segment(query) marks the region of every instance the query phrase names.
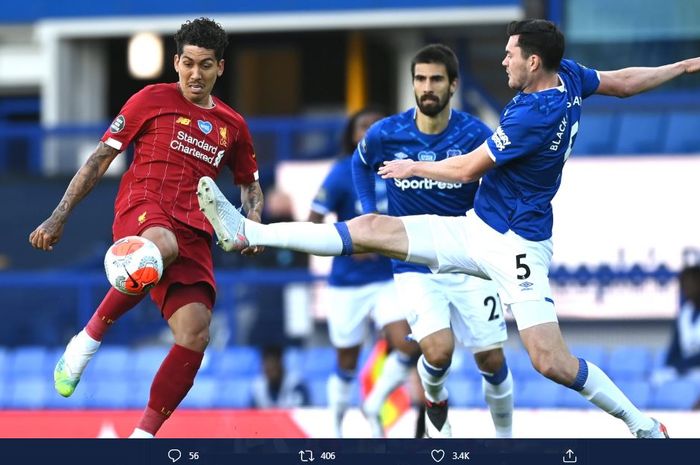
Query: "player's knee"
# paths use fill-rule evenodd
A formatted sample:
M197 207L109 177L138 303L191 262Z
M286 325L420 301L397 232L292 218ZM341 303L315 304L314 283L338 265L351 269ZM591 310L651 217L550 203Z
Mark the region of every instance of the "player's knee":
M366 214L351 219L347 223L354 245L362 245L367 239L372 238L377 228L377 222L380 215L374 214Z
M171 231L161 227L154 227L146 230L142 235L154 242L157 246L161 253L164 266L166 267L177 259L179 253L179 249L176 237Z
M480 371L488 373L498 373L502 367L505 360L504 354L502 348L498 348L482 352L475 353L474 355L476 363Z
M359 355L359 347L352 347L348 348L344 348L338 349L337 354L337 361L339 368L345 371L354 371L357 366L357 362Z
M449 366L451 363L452 352L443 347L435 346L423 349L423 355L426 361L431 365L435 367L444 368Z
M210 339L210 335L208 326L204 327L195 327L186 329L175 335L175 340L177 344L192 350L199 352L203 352L206 348Z

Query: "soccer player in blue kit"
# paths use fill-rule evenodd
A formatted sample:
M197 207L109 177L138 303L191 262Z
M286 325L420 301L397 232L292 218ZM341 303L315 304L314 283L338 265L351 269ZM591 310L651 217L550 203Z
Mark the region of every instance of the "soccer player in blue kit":
M381 407L392 391L405 382L420 353L417 343L405 339L409 332L403 309L399 304L392 274L392 266L389 259L376 254L334 257L328 281L329 302L332 306L328 311L328 324L330 340L337 352L337 370L329 378L327 387L329 408L332 414L335 437L342 437L342 424L344 415L350 404L352 383L356 380L357 365L361 344L365 339L368 319L372 319L377 329L383 329L387 339L393 349L385 361L381 372L363 405L363 411L370 425L372 437L384 437L384 432L380 415ZM335 213L339 221L346 221L363 213L355 191L352 178L352 153L370 125L384 117L384 112L369 107L356 112L349 118L343 137L344 157L335 162L322 184L312 203L309 222L322 223L327 214ZM377 211L386 212L386 193L385 182L374 173L370 173L373 192L375 181L378 185L378 201L383 207Z
M513 380L504 357L502 346L508 335L496 287L493 281L458 273L433 274L427 266L393 259L393 270L400 302L410 324L413 337L419 342L422 354L417 366L426 397L426 433L428 437L451 437L451 431L448 415L448 392L445 387L456 340L472 351L482 377L482 390L494 423L497 437L512 437ZM358 146L353 157L353 172L356 188L366 214L379 212L375 197L376 168L385 161L395 159L435 161L467 153L481 145L493 132L486 125L467 113L451 109L450 101L458 86L458 60L451 48L441 44L431 44L418 51L410 64L416 107L384 119L372 126ZM388 213L393 216L432 214L447 216L462 216L472 208L478 182L465 183L441 182L416 177L402 180L397 179L387 180L384 189L388 196Z
M560 185L563 167L573 148L579 124L583 99L595 93L612 96L627 97L649 90L681 75L700 71L700 56L657 67L633 67L610 71L595 71L563 58L564 36L554 24L545 20L525 20L509 23L503 65L507 73L509 87L519 91L502 112L499 125L491 138L470 153L437 161L396 160L388 162L378 170L383 178L405 179L417 176L444 182L469 182L482 178L473 207L464 217L445 217L426 215L399 217L370 214L332 225L313 225L306 223L257 224L243 218L218 190L210 178L203 177L199 182L200 205L229 250L239 250L251 245L277 246L319 255L333 255L372 252L428 266L436 273L460 272L492 279L496 282L503 304L509 306L535 369L551 380L575 390L599 408L624 421L633 435L640 438L666 438L668 434L663 424L641 412L599 367L570 353L560 331L549 284L548 271L552 254L552 200Z

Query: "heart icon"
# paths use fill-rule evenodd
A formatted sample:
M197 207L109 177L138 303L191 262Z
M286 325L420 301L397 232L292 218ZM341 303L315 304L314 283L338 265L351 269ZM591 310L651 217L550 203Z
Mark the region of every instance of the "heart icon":
M445 454L444 450L440 449L433 449L431 452L431 456L434 461L436 462L440 462L444 459Z

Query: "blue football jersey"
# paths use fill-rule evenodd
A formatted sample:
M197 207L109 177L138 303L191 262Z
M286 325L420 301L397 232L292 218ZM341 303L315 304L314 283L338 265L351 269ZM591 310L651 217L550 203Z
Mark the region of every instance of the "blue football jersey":
M511 230L527 240L537 241L549 239L552 234L553 217L551 201L560 186L563 167L572 150L579 127L582 100L595 92L600 82L597 71L586 68L570 60L563 60L558 75L561 82L559 87L532 93L518 93L503 110L499 125L487 143L496 164L482 179L475 201L475 211L482 220L501 233Z
M383 119L372 125L356 150L355 155L374 172L386 161L397 159L410 159L420 161L437 161L467 153L479 146L492 134L491 130L477 118L465 112L452 110L447 127L440 134L425 134L419 131L415 123L416 108ZM390 179L385 181L388 200L388 214L395 216L403 216L425 214L434 214L444 216L462 216L472 207L478 183L456 183L440 182L418 177L407 179ZM395 273L409 271L429 272L427 267L395 260L393 264Z
M337 215L338 221L346 221L363 213L353 185L351 164L352 158L348 156L335 163L324 181L312 203L312 210L324 215L333 212ZM388 258L373 254L371 257L364 256L358 259L353 256L342 256L334 257L328 283L334 286L357 286L392 279L392 272L391 263ZM381 212L386 213L386 191L383 180L375 175L377 186L377 203Z

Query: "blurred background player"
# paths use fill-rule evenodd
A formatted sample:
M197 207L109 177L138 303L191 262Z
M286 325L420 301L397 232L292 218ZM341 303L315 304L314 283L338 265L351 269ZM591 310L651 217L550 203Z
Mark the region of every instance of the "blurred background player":
M655 384L660 385L668 381L676 379L686 379L700 386L700 264L683 268L679 275L681 299L681 304L675 322L671 341L665 361L665 367L654 373L653 380ZM699 397L692 408L696 410L700 409L700 399Z
M496 437L512 437L513 379L505 360L502 346L508 335L496 287L492 281L463 274L432 274L427 266L392 260L394 276L402 308L407 312L413 338L419 342L423 354L418 361L418 370L425 392L427 408L426 431L429 437L451 437L448 415L448 393L445 387L455 346L455 338L463 345L471 349L482 377L482 390L496 429ZM478 119L467 113L451 109L450 101L458 86L458 61L452 49L440 44L431 44L418 51L412 60L411 73L417 107L382 120L371 127L353 155L353 173L357 190L365 213L378 212L375 196L376 169L385 161L396 159L429 160L434 161L468 152L481 145L493 132ZM388 213L393 216L432 214L447 216L461 216L472 207L478 183L439 183L423 178L414 177L406 180L387 180Z
M328 402L333 418L336 437L342 437L342 421L351 399L351 388L357 377L357 363L362 343L365 339L367 322L371 318L378 329L383 329L393 350L387 357L381 374L363 405L363 410L370 424L372 437L380 437L384 435L380 414L381 407L391 392L405 382L419 354L417 345L405 339L409 332L404 313L399 303L395 288L389 259L375 254L365 254L357 256L334 257L328 281L329 287L328 301L333 307L328 310L328 323L330 339L337 352L337 370L328 379ZM355 113L348 120L343 137L344 157L334 164L314 199L308 221L321 224L328 213L335 213L339 221L345 221L363 213L353 185L351 154L370 126L386 115L376 109L366 108ZM386 211L385 182L375 176L370 182L379 184L380 211Z
M101 178L113 160L133 142L135 147L133 162L122 178L115 204L113 240L130 235L140 235L154 242L162 254L165 270L161 280L149 293L173 332L175 342L156 374L151 387L148 404L131 437L152 437L176 408L192 386L209 339L209 325L216 294L211 251L212 228L199 210L196 197L197 180L203 175L215 177L227 165L233 173L234 181L241 186L241 199L251 221L259 221L263 200L252 143L246 123L240 115L211 94L214 84L224 70L223 54L228 42L226 34L220 25L209 19L201 18L184 23L175 35L177 53L174 57L174 65L179 77L178 82L147 86L128 100L103 136L97 148L75 175L54 212L30 234L29 240L33 247L48 251L59 241L69 214ZM71 339L55 368L55 387L59 394L68 398L73 393L87 364L99 347L105 333L116 320L143 299L144 295L125 295L111 288L84 329ZM253 247L243 250L245 254L257 253L260 249Z
M627 97L649 90L685 73L700 71L700 57L655 67L636 67L600 72L563 59L564 36L554 23L542 19L511 22L506 30L508 38L502 63L508 76L508 86L518 92L502 112L499 127L486 142L468 154L435 161L394 160L379 168L381 177L403 179L418 176L445 182L469 182L481 179L474 207L465 217L445 217L422 215L401 218L370 214L332 225L312 225L305 223L258 224L243 218L218 190L211 179L201 178L198 189L204 197L205 216L233 240L228 250L236 250L256 245L280 246L317 255L340 255L371 252L427 265L437 272L462 272L496 280L502 300L514 315L523 343L536 370L549 379L573 390L604 411L624 421L632 434L639 438L668 438L665 425L641 412L602 370L594 364L571 354L561 335L548 278L552 254L552 200L559 188L564 164L572 150L579 124L583 99L595 93L620 97Z
M281 346L265 346L262 351L262 363L263 373L253 380L251 402L253 408L267 409L272 408L294 408L308 406L310 401L308 388L296 373L289 373L284 365L283 352Z

